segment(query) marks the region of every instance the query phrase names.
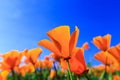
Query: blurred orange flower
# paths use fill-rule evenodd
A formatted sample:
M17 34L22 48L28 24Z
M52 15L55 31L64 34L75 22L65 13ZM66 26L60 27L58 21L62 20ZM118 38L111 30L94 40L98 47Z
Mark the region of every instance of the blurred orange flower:
M105 71L107 71L105 72L111 73L115 72L115 69L111 66L102 65L98 65L98 66L93 67L94 71L102 71L100 72Z
M0 63L1 64L0 67L2 70L6 70L10 71L14 70L15 67L18 67L21 61L23 54L22 56L22 51L21 53L16 50L15 50L8 52L2 55L3 61L1 62ZM23 50L23 52L24 52L24 51Z
M111 47L109 50L108 48L108 52L112 55L120 62L120 44L118 44L117 46Z
M5 71L7 70L3 71L0 73L0 80L7 80L8 74L9 76L9 71Z
M27 71L25 70L27 70L27 66L22 66L16 69L16 71L17 73L22 74L20 75L24 77Z
M110 46L111 39L111 35L109 34L106 35L102 37L100 36L98 36L94 38L93 39L93 44L98 48L103 51L106 51Z
M120 80L120 76L118 75L114 75L113 78L113 80Z
M42 61L41 60L37 60L37 61L34 66L36 67L34 68L42 68Z
M50 79L53 79L56 75L56 71L55 70L51 70L49 76Z
M36 49L32 49L28 51L28 52L24 54L26 57L26 58L25 62L28 63L32 63L34 66L35 64L36 63L38 58L42 52L42 49L38 48L34 48Z
M42 68L52 68L53 66L53 60L50 60L48 56L46 56L44 60L42 62Z
M110 53L106 51L107 52L100 51L102 52L98 52L100 53L95 54L94 58L98 60L104 64L110 66L111 65L115 67L118 67L119 65L119 63L115 57L110 54Z
M22 74L20 75L24 77L26 74L27 73L31 73L35 72L35 68L34 65L30 64L26 65L24 65L16 69L18 70L16 70L18 74L19 73Z

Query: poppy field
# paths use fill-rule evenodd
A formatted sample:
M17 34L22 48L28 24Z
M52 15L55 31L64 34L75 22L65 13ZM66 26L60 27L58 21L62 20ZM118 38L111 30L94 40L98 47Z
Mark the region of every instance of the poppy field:
M59 26L51 30L46 33L49 38L50 39L43 39L35 43L51 51L51 53L50 54L45 56L44 60L40 60L39 57L44 51L40 48L29 49L25 49L22 51L14 50L1 54L0 55L1 59L2 57L2 61L0 63L0 71L1 69L0 76L0 80L120 80L120 44L116 45L110 45L111 41L111 34L107 34L103 36L97 35L99 36L95 36L92 40L93 45L97 47L95 48L98 48L99 52L95 53L95 54L93 57L100 62L101 62L101 64L96 66L92 66L90 63L86 63L86 61L84 57L84 52L85 50L89 51L90 47L88 42L85 42L81 47L77 46L75 45L77 45L80 29L76 26L74 31L70 35L70 27L68 26Z

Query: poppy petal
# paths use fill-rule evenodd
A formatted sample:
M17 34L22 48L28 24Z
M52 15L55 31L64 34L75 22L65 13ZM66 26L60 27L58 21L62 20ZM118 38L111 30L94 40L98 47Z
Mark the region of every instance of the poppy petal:
M62 26L58 27L54 29L49 31L47 34L50 38L55 40L56 41L60 44L62 48L62 52L60 53L64 53L62 54L66 57L70 56L69 55L69 45L70 35L70 31L69 26Z
M74 49L75 49L78 39L79 34L79 30L77 26L76 29L72 34L70 39L69 48L70 56L73 50Z

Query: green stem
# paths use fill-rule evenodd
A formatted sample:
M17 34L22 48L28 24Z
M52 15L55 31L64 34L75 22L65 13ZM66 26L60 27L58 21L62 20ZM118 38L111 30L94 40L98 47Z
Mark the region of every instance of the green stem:
M72 74L70 69L70 65L68 60L66 60L68 65L68 71L70 78L70 80L74 80L72 78Z
M36 69L35 72L37 80L39 80L38 74Z
M21 80L19 73L17 76L18 80Z
M79 80L79 77L77 75L77 80Z
M88 79L86 80L90 80L87 74L85 74L85 77Z
M12 69L12 75L14 80L17 80L16 76L14 71Z

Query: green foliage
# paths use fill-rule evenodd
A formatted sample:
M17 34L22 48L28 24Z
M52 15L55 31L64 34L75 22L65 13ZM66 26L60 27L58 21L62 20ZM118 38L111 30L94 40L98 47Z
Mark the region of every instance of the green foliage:
M27 74L23 77L19 74L15 73L14 75L11 74L9 75L7 80L69 80L69 75L68 75L67 71L63 74L62 75L60 70L57 70L57 73L55 77L51 79L50 77L49 79L49 75L50 71L49 69L45 69L43 70L36 71L33 73L25 73ZM117 71L113 73L108 73L104 71L103 71L100 76L94 75L95 74L91 72L85 73L81 75L76 75L72 73L72 76L73 80L112 80L112 77L115 75L120 75L120 72L117 72Z
M51 70L46 68L47 69L37 70L33 73L25 73L27 74L23 77L19 74L14 72L9 75L7 80L70 80L69 76L68 71L65 71L63 74L60 69L56 70L56 74L52 79L49 77L50 73ZM80 75L77 75L73 73L71 73L72 77L73 80L113 80L113 76L115 75L119 75L120 77L120 71L118 71L111 73L107 73L107 72L103 70L103 71L98 72L98 75L94 74L94 71L90 70L87 72L87 71Z

